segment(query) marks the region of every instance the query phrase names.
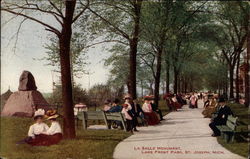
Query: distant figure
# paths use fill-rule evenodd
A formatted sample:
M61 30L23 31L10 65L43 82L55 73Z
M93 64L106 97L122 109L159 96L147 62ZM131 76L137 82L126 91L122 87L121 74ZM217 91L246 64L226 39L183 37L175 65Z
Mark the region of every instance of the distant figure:
M190 108L197 108L197 102L198 98L194 95L194 92L190 98Z
M175 93L174 96L171 98L172 100L173 105L175 109L176 110L181 108L181 104L179 103L177 99L177 95Z
M110 112L121 112L123 107L119 105L120 100L119 99L115 99L112 103L112 107L107 111Z
M159 106L155 104L154 100L154 96L150 96L151 98L150 105L151 103L152 109L152 110L158 114L160 118L160 120L165 120L163 118L162 111L157 107Z
M173 104L173 102L171 98L172 98L172 94L171 93L167 93L164 97L165 100L168 108L169 108L169 111L176 111L176 109Z
M228 117L229 115L233 115L233 113L230 108L230 107L226 105L225 100L223 97L220 97L218 103L220 107L219 108L218 114L216 118L213 119L209 125L209 126L213 131L213 132L212 136L214 137L219 136L221 135L220 130L215 126L220 125L225 125Z
M111 108L111 100L108 99L104 102L103 111L109 111Z

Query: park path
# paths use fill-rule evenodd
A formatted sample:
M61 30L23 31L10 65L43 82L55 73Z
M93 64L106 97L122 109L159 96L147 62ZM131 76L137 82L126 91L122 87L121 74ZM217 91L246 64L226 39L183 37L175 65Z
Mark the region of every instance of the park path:
M139 127L139 132L134 134L117 145L113 154L113 158L118 159L242 159L244 158L229 151L223 147L218 143L216 138L211 137L211 131L208 125L211 120L207 118L203 118L201 113L203 109L203 104L200 100L198 103L199 107L198 109L189 109L186 104L180 111L170 113L164 117L167 120L162 121L162 123L156 126Z

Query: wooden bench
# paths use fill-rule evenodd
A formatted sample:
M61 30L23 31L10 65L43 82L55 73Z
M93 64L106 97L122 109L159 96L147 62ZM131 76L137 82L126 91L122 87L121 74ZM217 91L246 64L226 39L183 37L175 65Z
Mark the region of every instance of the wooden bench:
M105 115L103 111L90 111L86 112L78 112L77 117L76 116L77 120L82 120L83 128L84 129L86 130L88 126L88 120L103 120L106 118L104 117Z
M126 132L126 120L123 114L119 112L115 113L109 113L101 111L88 111L86 112L79 112L76 117L78 121L79 120L82 120L83 128L85 130L87 129L88 125L88 120L104 120L104 121L106 125L107 129L111 129L111 121L119 121L121 122L124 129Z
M126 120L125 115L120 112L108 113L110 112L105 112L105 116L106 118L105 120L107 121L106 124L109 130L110 128L111 130L111 121L120 121L123 127L124 131L126 131Z
M227 144L229 141L233 142L234 140L234 138L236 130L238 117L234 117L230 115L227 120L226 125L222 125L216 126L221 132L222 137L226 140Z

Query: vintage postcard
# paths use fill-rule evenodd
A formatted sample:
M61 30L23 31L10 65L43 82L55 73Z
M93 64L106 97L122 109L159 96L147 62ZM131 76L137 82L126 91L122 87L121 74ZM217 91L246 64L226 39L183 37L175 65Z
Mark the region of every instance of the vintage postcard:
M197 1L175 0L1 0L1 93L0 126L0 159L167 159L249 159L249 110L250 90L249 86L250 30L250 1L213 1L207 0Z

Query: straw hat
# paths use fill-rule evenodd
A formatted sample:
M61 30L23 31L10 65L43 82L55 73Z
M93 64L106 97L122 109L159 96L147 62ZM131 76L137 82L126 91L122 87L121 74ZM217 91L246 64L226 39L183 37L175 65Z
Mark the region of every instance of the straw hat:
M60 116L58 115L56 110L49 110L46 112L46 116L47 120L54 119L55 119Z
M132 99L131 95L130 94L126 94L124 97L124 101L126 99Z
M151 100L152 99L151 96L146 96L145 95L144 100Z

